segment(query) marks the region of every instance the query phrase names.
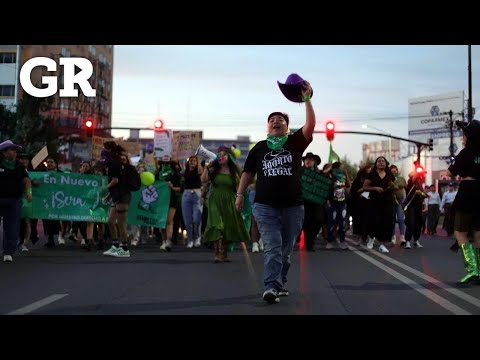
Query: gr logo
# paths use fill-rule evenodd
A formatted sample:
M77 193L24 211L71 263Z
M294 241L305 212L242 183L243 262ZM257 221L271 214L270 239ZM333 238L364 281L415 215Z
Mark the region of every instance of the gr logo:
M60 90L59 97L78 97L78 90L73 87L76 82L86 97L96 97L96 90L92 88L88 80L93 75L93 65L88 59L77 57L60 57L59 64L64 67L63 76L64 87ZM40 66L45 66L48 71L56 71L57 65L54 60L46 57L34 57L25 62L20 71L20 84L25 91L32 96L40 98L48 97L56 94L58 89L57 76L42 76L41 83L48 86L45 88L38 88L33 85L31 81L31 73L34 68ZM75 74L75 67L81 68L79 73Z

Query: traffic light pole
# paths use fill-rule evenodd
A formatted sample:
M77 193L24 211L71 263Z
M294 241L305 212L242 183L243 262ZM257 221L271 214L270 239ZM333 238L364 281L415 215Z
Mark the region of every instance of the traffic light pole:
M431 148L431 144L424 143L413 140L395 136L388 134L371 132L351 131L335 131L335 133L344 134L349 134L368 135L372 135L377 136L386 137L390 139L395 139L415 144L417 147L417 161L421 162L420 161L420 154L423 147ZM324 134L327 132L325 131L314 131L314 133Z

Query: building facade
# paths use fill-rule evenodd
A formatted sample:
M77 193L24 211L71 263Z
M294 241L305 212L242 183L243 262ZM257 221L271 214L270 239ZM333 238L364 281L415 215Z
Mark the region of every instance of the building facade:
M18 95L18 85L19 63L19 57L17 56L19 48L19 45L0 45L0 103L6 106L10 110L14 111L17 103Z

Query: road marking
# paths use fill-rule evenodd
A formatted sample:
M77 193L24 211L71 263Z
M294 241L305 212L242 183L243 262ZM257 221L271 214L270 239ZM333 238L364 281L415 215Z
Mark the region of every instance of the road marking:
M480 308L480 299L472 296L458 289L454 288L447 284L413 268L397 260L383 254L379 252L368 249L365 245L359 245L363 248L366 249L372 253L393 264L421 278L454 295L467 302L479 308Z
M22 315L30 313L42 307L61 299L66 296L68 296L68 294L53 294L53 295L38 301L26 306L9 313L5 314L8 315Z
M425 288L413 280L405 276L382 263L374 259L370 256L358 251L352 251L356 254L389 274L412 288L432 301L436 303L442 307L456 315L472 315L471 313L454 304L448 300L438 295L432 291ZM355 250L357 249L349 245L349 250Z

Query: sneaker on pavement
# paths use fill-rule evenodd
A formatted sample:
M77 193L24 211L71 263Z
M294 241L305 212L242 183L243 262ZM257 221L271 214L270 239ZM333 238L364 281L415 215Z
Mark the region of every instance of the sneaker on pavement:
M201 247L201 237L199 237L195 240L194 245L194 247Z
M373 238L368 237L370 238L368 238L367 247L369 249L373 249L375 239Z
M414 241L414 247L421 248L423 248L423 244L422 246L419 241Z
M341 241L339 247L340 245L340 249L344 250L348 250L348 247L345 241Z
M29 251L28 247L24 244L22 244L21 249L22 252L27 252Z
M406 241L404 247L406 249L411 249L410 241Z
M114 255L118 250L119 248L112 245L111 248L103 253L104 256L116 256Z
M130 245L136 247L138 244L139 240L137 239L132 239Z
M393 235L391 241L391 242L394 246L396 243L396 237L397 236Z
M272 289L267 289L263 294L263 300L264 300L271 304L278 303L280 302L280 300L278 296L278 292L276 290Z
M326 246L326 249L329 250L333 249L334 247L333 243L329 242L328 242Z
M290 295L289 291L285 288L282 288L282 289L278 291L278 296L281 297L286 297Z
M264 250L264 246L262 238L261 240L260 238L258 242L259 250L263 252Z
M12 262L13 260L12 256L10 255L4 255L3 260L5 262Z
M389 253L389 250L384 246L386 245L382 244L379 246L379 251L383 253Z
M129 250L125 250L121 247L120 247L110 256L122 258L126 258L130 257L130 253Z
M59 235L58 238L58 244L61 245L65 245L65 241L63 235Z
M192 249L194 245L193 241L189 241L187 244L187 248L191 249L191 247Z
M252 247L252 253L259 253L260 249L259 251L259 246L258 242L253 242Z

